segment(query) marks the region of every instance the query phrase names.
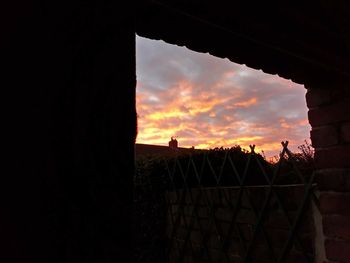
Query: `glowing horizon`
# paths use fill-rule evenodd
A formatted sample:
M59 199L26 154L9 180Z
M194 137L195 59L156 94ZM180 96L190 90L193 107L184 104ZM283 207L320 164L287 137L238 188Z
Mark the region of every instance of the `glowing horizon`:
M167 145L172 136L176 136L180 147L188 148L193 146L198 149L207 149L219 147L227 148L238 145L245 149L249 149L249 144L255 144L257 152L264 151L267 157L277 155L282 148L280 141L289 139L292 150L296 151L298 145L303 144L304 140L309 138L310 127L307 118L307 109L305 99L306 90L303 86L277 76L267 74L227 60L214 57L207 54L197 53L184 48L167 44L162 41L155 41L137 37L137 96L138 130L137 143L160 145Z

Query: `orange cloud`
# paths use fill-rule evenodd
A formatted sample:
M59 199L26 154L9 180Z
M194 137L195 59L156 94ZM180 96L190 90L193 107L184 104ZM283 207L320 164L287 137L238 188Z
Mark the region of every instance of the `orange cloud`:
M152 120L162 120L172 118L180 118L187 115L186 114L186 113L177 109L170 109L169 111L163 112L159 112L153 113L149 115L148 115L147 119Z
M248 107L253 105L257 103L258 99L256 98L251 98L251 99L235 103L234 106L239 107Z

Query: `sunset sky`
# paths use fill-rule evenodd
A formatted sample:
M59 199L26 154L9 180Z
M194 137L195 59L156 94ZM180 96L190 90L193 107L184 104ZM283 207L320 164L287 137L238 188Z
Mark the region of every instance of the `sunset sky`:
M156 41L137 37L137 96L138 130L137 143L161 145L168 145L171 136L175 136L179 142L180 147L210 148L240 145L248 150L250 144L255 144L259 153L263 149L266 156L270 157L279 153L282 140L289 140L292 150L296 151L298 145L302 144L305 139L309 139L310 126L307 119L307 109L305 99L306 90L303 86L277 76L264 73L233 62L206 54L194 52L186 48L170 45L162 41Z

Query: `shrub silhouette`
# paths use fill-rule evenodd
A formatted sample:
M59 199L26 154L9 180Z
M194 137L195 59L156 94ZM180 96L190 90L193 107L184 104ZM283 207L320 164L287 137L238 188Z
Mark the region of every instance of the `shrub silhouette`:
M260 154L255 154L255 158L249 156L251 155L239 146L230 148L217 148L209 150L198 150L187 153L181 153L174 156L163 157L154 155L144 156L138 159L136 165L137 168L135 178L135 185L145 183L145 179L154 186L161 186L168 189L178 188L193 187L238 186L245 173L244 185L261 185L268 184L263 172L269 176L271 173L272 165L265 160Z

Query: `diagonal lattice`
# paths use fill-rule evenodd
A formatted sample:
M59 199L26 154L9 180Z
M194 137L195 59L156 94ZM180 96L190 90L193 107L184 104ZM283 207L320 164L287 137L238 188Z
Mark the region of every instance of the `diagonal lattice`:
M181 156L165 161L168 181L168 185L166 193L167 207L167 262L288 262L293 260L297 262L314 262L314 238L313 213L312 206L318 206L312 172L305 173L299 159L288 150L288 142L282 142L282 150L279 161L273 165L266 162L260 155L255 153L255 146L251 145L250 154L243 153L237 149L210 151L195 155Z

